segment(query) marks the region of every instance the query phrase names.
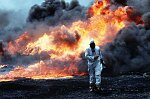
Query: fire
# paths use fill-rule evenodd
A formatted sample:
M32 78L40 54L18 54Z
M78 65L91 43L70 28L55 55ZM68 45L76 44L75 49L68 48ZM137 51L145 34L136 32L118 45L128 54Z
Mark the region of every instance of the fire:
M43 51L48 51L52 50L53 47L51 46L47 46L49 45L53 45L51 43L53 39L53 37L49 36L46 34L43 35L43 36L39 38L36 42L32 42L28 44L27 45L27 50L26 48L25 52L31 51L30 54L35 54L37 51L37 53L41 53ZM33 49L32 51L30 50Z
M89 8L88 13L91 17L86 21L79 21L75 22L70 26L66 26L62 25L62 26L53 27L52 29L45 33L40 34L44 34L37 38L32 37L29 33L25 33L18 38L15 42L10 42L8 45L8 52L12 53L13 54L18 53L18 52L24 55L31 55L40 54L44 52L48 53L49 57L49 60L43 61L38 62L30 65L27 67L20 66L15 68L14 70L5 75L1 75L0 77L0 81L3 81L14 80L21 77L36 79L46 79L64 77L72 77L75 75L84 75L87 73L85 72L80 72L78 65L78 62L82 60L80 56L81 56L82 51L83 53L88 46L89 48L89 42L91 38L95 38L94 39L97 45L104 45L107 43L112 41L116 35L116 34L119 30L125 26L124 22L127 20L126 8L124 7L120 7L114 11L109 10L109 0L105 0L101 1L96 0L94 4Z
M64 69L62 69L55 67L50 67L45 63L42 61L38 62L40 63L36 63L32 65L28 66L28 68L24 68L20 66L16 67L14 70L3 76L2 75L0 76L1 80L1 81L5 81L14 80L20 78L25 78L40 79L48 79L61 78L65 77L66 78L71 78L76 75L78 75L77 68L77 67L72 64L71 65L71 66ZM83 73L80 74L81 76L85 74Z

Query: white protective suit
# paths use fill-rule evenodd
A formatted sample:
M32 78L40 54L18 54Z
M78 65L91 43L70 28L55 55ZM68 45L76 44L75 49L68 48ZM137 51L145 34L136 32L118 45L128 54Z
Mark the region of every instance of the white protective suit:
M88 65L89 77L89 83L92 84L100 85L101 83L101 78L102 66L102 62L101 64L100 59L102 59L102 55L100 49L100 47L96 46L95 47L95 52L93 53L91 48L90 47L86 49L85 56L88 61ZM97 55L99 56L98 59L94 60L94 56Z

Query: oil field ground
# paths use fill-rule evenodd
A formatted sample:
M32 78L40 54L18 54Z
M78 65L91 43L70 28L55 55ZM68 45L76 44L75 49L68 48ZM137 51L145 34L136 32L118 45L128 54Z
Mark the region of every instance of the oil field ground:
M103 90L104 91L95 93L93 92L89 92L88 87L88 77L75 77L71 79L59 79L39 80L34 80L30 79L22 78L16 81L5 82L1 82L0 85L0 99L47 99L100 99L98 98L105 99L129 99L127 98L134 99L149 99L150 95L150 76L148 75L143 75L138 74L134 75L125 75L114 77L102 77L102 86Z

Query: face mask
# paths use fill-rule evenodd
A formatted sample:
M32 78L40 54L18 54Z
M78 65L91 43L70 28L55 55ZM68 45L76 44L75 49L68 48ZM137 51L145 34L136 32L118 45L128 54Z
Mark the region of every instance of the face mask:
M91 49L95 49L95 43L91 43L90 45Z

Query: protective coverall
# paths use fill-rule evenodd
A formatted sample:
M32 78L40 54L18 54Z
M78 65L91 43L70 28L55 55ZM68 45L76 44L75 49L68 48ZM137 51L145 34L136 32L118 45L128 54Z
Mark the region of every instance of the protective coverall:
M102 66L102 62L101 64L100 59L102 59L102 55L100 49L101 48L97 46L96 45L94 50L96 51L93 51L93 49L91 47L87 48L85 52L85 56L88 61L88 65L89 77L89 83L92 84L100 85L101 83L101 78ZM96 59L94 59L94 56L97 56L95 55L100 56ZM91 41L90 43L94 42L95 41Z

